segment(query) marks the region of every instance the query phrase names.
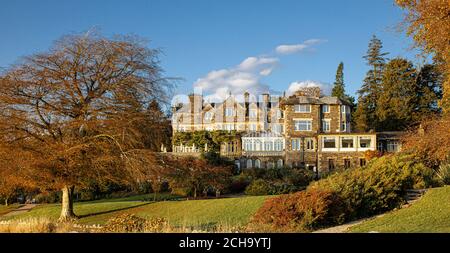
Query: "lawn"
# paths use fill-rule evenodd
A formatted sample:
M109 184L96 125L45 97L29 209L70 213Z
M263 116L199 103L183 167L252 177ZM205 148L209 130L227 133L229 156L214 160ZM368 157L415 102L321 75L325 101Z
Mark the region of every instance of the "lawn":
M95 201L74 203L74 211L80 218L78 223L87 224L103 224L110 218L123 213L130 213L145 218L158 217L162 217L167 219L171 225L178 226L192 226L202 228L206 228L217 225L237 226L246 224L250 218L263 203L267 196L247 196L235 198L228 198L201 200L158 201L156 202L146 200L153 199L153 195L140 195L126 198L114 199L107 199ZM37 207L29 212L12 217L9 219L22 219L42 217L47 217L53 219L58 219L61 208L59 204L45 204ZM156 200L163 200L177 198L168 196L160 196Z
M177 226L183 226L206 227L218 225L233 226L245 225L251 217L263 203L267 196L248 196L250 197L230 198L203 200L171 201L153 203L127 211L133 212L137 215L145 218L154 217L163 217L167 219L170 224Z
M0 216L9 212L14 209L18 208L21 205L17 204L12 204L7 206L3 205L0 205Z
M390 212L381 217L370 220L350 228L350 232L368 232L372 231L392 233L399 232L450 232L450 186L432 189L431 189L419 200L411 205L410 207Z

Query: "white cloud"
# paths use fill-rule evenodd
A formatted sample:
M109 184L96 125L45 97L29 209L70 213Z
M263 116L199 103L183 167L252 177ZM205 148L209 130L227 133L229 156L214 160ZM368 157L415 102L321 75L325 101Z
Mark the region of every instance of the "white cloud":
M248 57L239 64L230 68L211 71L204 77L198 79L194 84L194 89L201 89L201 93L210 94L204 98L211 101L219 101L225 99L230 93L234 95L240 95L247 91L252 94L257 95L270 90L268 86L261 83L261 78L270 75L279 62L279 58L267 57Z
M286 95L290 96L291 95L295 93L298 90L302 88L309 87L319 87L324 95L331 95L332 85L316 81L307 80L305 81L300 81L292 82L289 86L287 92L286 90Z
M276 47L276 52L280 54L291 54L299 52L311 47L312 46L318 44L322 42L325 42L325 40L317 39L310 39L303 42L304 43L296 44L280 45Z
M273 92L268 85L261 83L261 79L272 74L279 62L279 57L261 56L257 57L253 56L245 59L240 63L233 67L210 71L206 76L199 78L194 84L194 89L195 93L207 94L204 99L211 101L223 101L230 93L236 96L242 95L244 92L248 92L252 95L256 96L266 92ZM317 44L326 41L319 39L309 39L300 44L286 45L280 45L275 49L278 54L292 54L309 48ZM292 89L300 85L311 85L311 83L319 84L318 82L308 81L303 82L295 82L291 84Z

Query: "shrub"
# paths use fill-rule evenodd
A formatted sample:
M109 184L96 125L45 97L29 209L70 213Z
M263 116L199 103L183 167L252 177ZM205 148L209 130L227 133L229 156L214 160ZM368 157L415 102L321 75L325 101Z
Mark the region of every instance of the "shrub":
M252 181L249 186L245 189L245 194L250 195L268 195L272 194L273 190L271 183L263 179L257 179L253 181Z
M305 191L266 200L264 204L254 217L254 220L261 224L269 225L277 229L296 229L305 230L327 225L339 224L347 220L365 217L395 208L401 204L407 189L414 188L425 188L433 185L433 170L414 160L411 155L397 154L373 159L363 168L357 168L349 169L340 173L335 173L310 185Z
M436 173L437 176L442 183L446 185L450 185L450 163L445 163L447 164L442 164L440 165L438 170Z
M136 216L132 214L123 214L116 217L114 217L108 220L106 224L103 228L103 232L112 232L116 233L127 232L144 232L144 230L146 226L146 220L142 218Z
M145 224L145 229L144 227L145 232L161 232L169 227L168 221L164 218L152 218L148 220L147 220Z
M293 194L283 195L268 199L253 217L251 224L262 225L270 224L270 229L277 231L307 231L328 224L338 223L342 220L341 202L336 194L330 191L326 191L318 189L311 189L311 190L299 192Z
M61 198L60 196L60 192L42 192L44 193L40 193L35 196L35 199L37 203L59 203Z
M230 192L235 193L237 193L244 192L247 187L250 183L250 179L242 174L234 177L233 176L230 186Z

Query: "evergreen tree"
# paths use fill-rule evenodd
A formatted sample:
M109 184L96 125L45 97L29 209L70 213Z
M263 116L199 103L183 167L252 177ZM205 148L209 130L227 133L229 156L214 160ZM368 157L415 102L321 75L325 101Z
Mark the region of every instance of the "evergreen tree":
M431 64L427 64L422 67L418 73L416 82L417 96L416 106L415 110L414 121L419 121L425 117L431 114L441 113L441 110L438 106L438 102L442 97L442 90L443 76L439 69L436 65Z
M341 99L344 99L345 97L344 78L343 68L344 68L343 62L340 62L337 69L335 83L334 81L334 86L332 90L332 96L337 97Z
M382 42L374 35L369 43L369 48L366 55L362 58L366 59L367 63L371 68L367 73L362 86L358 93L358 106L354 114L355 128L360 131L366 131L370 129L379 130L380 125L375 114L375 111L377 107L378 101L381 91L382 75L386 60L384 56L389 53L381 53L382 46Z
M417 72L412 63L406 59L396 58L388 62L385 67L382 78L382 90L379 94L377 107L375 109L377 121L380 123L379 130L390 131L403 130L414 122L414 117L417 105L417 85L416 87Z

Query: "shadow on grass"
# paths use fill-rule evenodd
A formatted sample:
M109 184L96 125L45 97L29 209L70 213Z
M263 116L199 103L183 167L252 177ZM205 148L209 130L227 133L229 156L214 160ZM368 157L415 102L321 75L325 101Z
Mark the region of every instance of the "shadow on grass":
M82 215L78 215L78 218L84 218L93 216L106 214L115 212L127 210L129 209L141 207L147 205L154 203L155 202L148 202L150 203L145 203L133 206L116 209L114 209L106 211L98 212Z

